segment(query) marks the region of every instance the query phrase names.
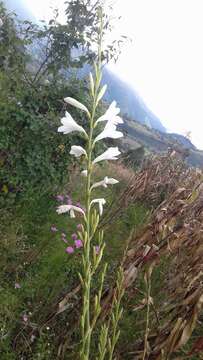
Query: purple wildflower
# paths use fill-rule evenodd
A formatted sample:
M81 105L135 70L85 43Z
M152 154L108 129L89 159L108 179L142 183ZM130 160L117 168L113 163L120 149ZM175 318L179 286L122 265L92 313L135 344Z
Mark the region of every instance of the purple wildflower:
M57 195L56 198L57 201L62 202L64 201L64 196L62 195Z
M82 224L78 224L77 226L77 230L80 231L84 230L83 229L83 225Z
M71 237L73 241L77 240L77 236L78 237L76 233L73 233L71 236Z
M69 243L68 242L66 238L66 235L63 231L61 234L61 238L63 242L64 241L65 243Z
M66 202L68 206L69 205L72 205L72 201L71 198L68 198Z
M100 251L100 246L96 245L98 246L95 246L95 253L98 255Z
M74 252L74 248L71 246L69 246L65 249L66 253L71 254Z
M55 225L52 225L50 229L52 233L53 232L57 232L57 229Z
M83 242L79 239L78 239L74 241L76 249L77 248L79 248L83 247Z

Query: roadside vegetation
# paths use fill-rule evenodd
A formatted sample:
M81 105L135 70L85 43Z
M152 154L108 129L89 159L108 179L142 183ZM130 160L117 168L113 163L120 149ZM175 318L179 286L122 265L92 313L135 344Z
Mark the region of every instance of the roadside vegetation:
M75 76L73 69L83 68L96 58L95 46L99 29L98 1L88 2L69 1L67 9L67 25L59 25L57 10L49 24L39 27L29 22L19 23L14 15L7 12L4 5L0 3L0 216L1 251L0 264L0 360L77 359L81 342L80 322L83 294L78 274L82 272L84 248L76 233L82 229L83 219L81 212L76 213L76 222L66 214L58 214L56 210L63 204L69 205L73 203L82 210L86 197L81 170L84 170L84 158L73 159L70 155L71 146L85 147L84 139L75 134L70 137L56 132L67 108L63 99L68 96L91 108L91 99L87 77ZM105 247L101 265L107 262L108 266L100 301L101 307L92 338L89 359L98 359L98 338L103 324L112 322L112 306L115 312L115 300L118 289L118 269L122 268L122 284L123 298L121 304L123 312L118 324L120 335L110 358L107 354L102 359L180 360L189 359L201 359L203 355L202 313L203 299L202 281L203 199L203 175L201 169L189 168L178 153L171 148L163 154L156 156L141 147L136 150L123 151L119 160L99 163L94 166L92 174L96 183L104 178L117 179L119 183L105 189L106 204L97 229L105 232ZM118 57L119 51L116 42L108 45L100 55L102 61ZM94 158L112 146L122 146L119 140L108 139L92 151ZM73 108L71 115L88 131L87 121L79 109ZM99 276L92 278L90 306L100 286ZM108 104L101 102L96 110L97 118L105 113ZM110 19L104 14L104 35L111 30ZM98 199L102 198L104 190L98 187L97 192ZM72 48L80 53L76 60L72 55ZM99 253L101 246L95 242L95 255ZM85 55L79 52L83 46L86 50ZM115 336L111 329L109 335L112 340Z

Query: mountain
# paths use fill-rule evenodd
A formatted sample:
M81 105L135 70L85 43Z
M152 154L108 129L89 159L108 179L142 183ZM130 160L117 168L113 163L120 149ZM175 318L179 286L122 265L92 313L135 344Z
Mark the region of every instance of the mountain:
M169 148L174 150L180 154L187 162L191 166L203 168L203 151L197 150L193 144L188 139L181 135L175 134L171 134L165 133L155 129L149 128L149 127L127 117L125 117L124 122L123 128L124 132L124 137L122 141L123 150L137 149L141 147L144 147L147 153L160 153L167 152Z
M168 136L169 138L173 138L175 140L179 143L183 145L186 148L193 150L197 150L196 148L188 138L182 135L174 133L169 133Z
M105 99L109 102L116 100L118 103L122 113L139 122L143 124L149 125L151 127L160 131L165 132L166 130L157 116L153 114L133 88L128 84L120 79L116 74L109 70L108 66L104 68L103 75L103 83L106 83L108 86Z

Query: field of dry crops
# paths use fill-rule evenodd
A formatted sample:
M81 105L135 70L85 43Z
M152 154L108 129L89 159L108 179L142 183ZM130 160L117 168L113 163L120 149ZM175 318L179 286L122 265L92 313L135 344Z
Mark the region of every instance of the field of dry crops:
M203 343L202 320L201 316L203 304L203 174L200 170L187 168L175 154L171 153L167 156L157 157L147 163L129 182L129 186L124 192L108 216L107 222L113 217L119 216L122 210L118 204L127 204L132 201L146 201L154 205L153 206L149 222L140 232L132 234L123 262L125 273L124 287L129 299L135 299L141 291L139 287L140 277L144 278L145 290L139 304L133 310L138 311L146 307L143 324L145 326L144 336L132 343L128 349L120 353L120 358L157 360L166 359L203 359ZM113 288L104 297L104 312L108 311L109 305L114 294ZM158 272L156 279L156 291L153 290L153 275Z

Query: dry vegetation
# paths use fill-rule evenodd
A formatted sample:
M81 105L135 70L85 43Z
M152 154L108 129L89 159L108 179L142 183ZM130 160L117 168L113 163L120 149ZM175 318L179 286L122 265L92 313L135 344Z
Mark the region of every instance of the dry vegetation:
M151 310L146 318L148 322L145 341L140 339L131 344L125 353L129 353L129 359L173 359L173 354L180 354L176 359L195 359L202 358L203 350L203 337L197 334L201 324L201 316L203 301L203 173L199 170L185 168L182 162L173 153L168 156L153 159L131 180L131 184L121 196L122 200L125 203L143 200L154 204L154 208L149 222L142 231L132 236L127 253L124 259L125 283L126 293L135 299L139 293L140 276L144 277L147 288L136 311L148 306ZM114 292L112 288L104 298L104 310L108 309ZM108 219L119 215L121 199L119 199ZM191 340L190 349L185 350L184 346L190 339L195 329L197 331L196 338ZM153 274L158 271L156 290L153 293ZM150 287L151 293L146 295ZM163 202L160 196L163 192ZM144 346L146 354L143 356ZM119 355L123 358L124 352Z

